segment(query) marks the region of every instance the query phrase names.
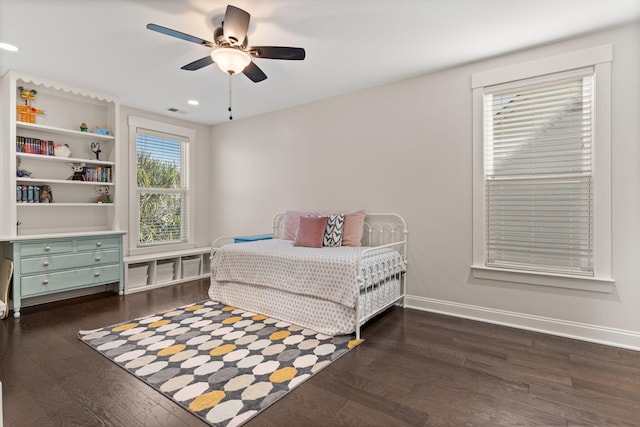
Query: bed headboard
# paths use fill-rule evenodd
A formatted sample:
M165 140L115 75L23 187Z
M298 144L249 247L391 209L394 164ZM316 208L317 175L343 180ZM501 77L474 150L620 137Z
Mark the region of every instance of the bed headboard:
M364 246L377 246L404 241L406 241L408 232L405 219L398 214L390 213L367 213L365 217L363 237L360 243ZM273 226L273 232L274 238L281 238L283 234L284 224L284 213L279 213L274 217Z

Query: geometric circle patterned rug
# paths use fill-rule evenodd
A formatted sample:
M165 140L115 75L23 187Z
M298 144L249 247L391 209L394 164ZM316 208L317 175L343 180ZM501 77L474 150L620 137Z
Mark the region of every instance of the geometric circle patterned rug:
M100 329L79 331L78 335L81 340L115 363L211 425L216 426L240 426L359 343L350 336L329 336L282 321L208 300Z

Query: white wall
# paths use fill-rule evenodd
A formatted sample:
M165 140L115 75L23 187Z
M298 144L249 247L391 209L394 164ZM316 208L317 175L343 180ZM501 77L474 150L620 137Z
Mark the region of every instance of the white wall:
M121 228L129 230L129 199L128 195L131 188L129 177L129 134L128 119L130 115L193 129L195 130L195 141L191 146L195 151L195 179L192 185L192 190L195 197L195 230L196 246L201 247L209 246L211 242L209 238L211 233L210 228L209 208L211 203L210 198L211 193L209 189L210 171L209 159L211 155L211 127L148 112L128 107L120 106L120 136L122 140L122 144L118 166L124 170L124 189L117 188L117 191L123 191L126 196L120 199L124 206L118 206L118 218ZM128 253L129 243L129 234L125 234L124 239L125 257Z
M640 349L640 272L634 268L640 258L640 83L640 23L460 67L284 111L216 126L212 132L211 236L269 231L273 214L291 208L363 208L369 211L394 211L404 216L409 227L408 305L426 309ZM613 78L613 258L616 291L608 294L472 279L469 267L472 261L472 94L469 81L473 73L609 43L614 44Z

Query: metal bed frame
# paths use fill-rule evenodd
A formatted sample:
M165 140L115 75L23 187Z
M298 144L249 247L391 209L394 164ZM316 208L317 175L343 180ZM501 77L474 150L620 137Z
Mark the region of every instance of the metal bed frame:
M354 317L355 323L354 327L356 339L360 339L360 328L370 319L394 305L398 304L404 307L404 301L406 285L407 243L408 231L405 220L400 215L392 213L367 213L365 217L364 230L361 244L367 248L363 250L357 261L356 277L354 277L355 309ZM383 248L392 248L397 250L403 258L403 265L396 265L389 261L372 265L367 268L361 267L363 260ZM284 213L279 213L273 219L273 238L281 238L283 234L284 222ZM233 242L236 237L221 237L215 240L212 246L212 257L221 245ZM399 280L399 292L389 292L388 284L392 280ZM252 307L241 307L248 310Z

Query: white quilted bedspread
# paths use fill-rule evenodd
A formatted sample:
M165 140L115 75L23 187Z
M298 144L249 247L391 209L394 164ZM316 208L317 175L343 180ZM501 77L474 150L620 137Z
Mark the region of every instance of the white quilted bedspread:
M211 260L212 280L219 282L238 282L279 289L284 291L326 299L353 308L357 292L356 282L358 257L366 247L334 247L316 248L294 247L292 241L276 239L226 245L218 249ZM362 264L364 268L385 260L396 269L405 269L401 256L396 250L385 248L364 257Z

